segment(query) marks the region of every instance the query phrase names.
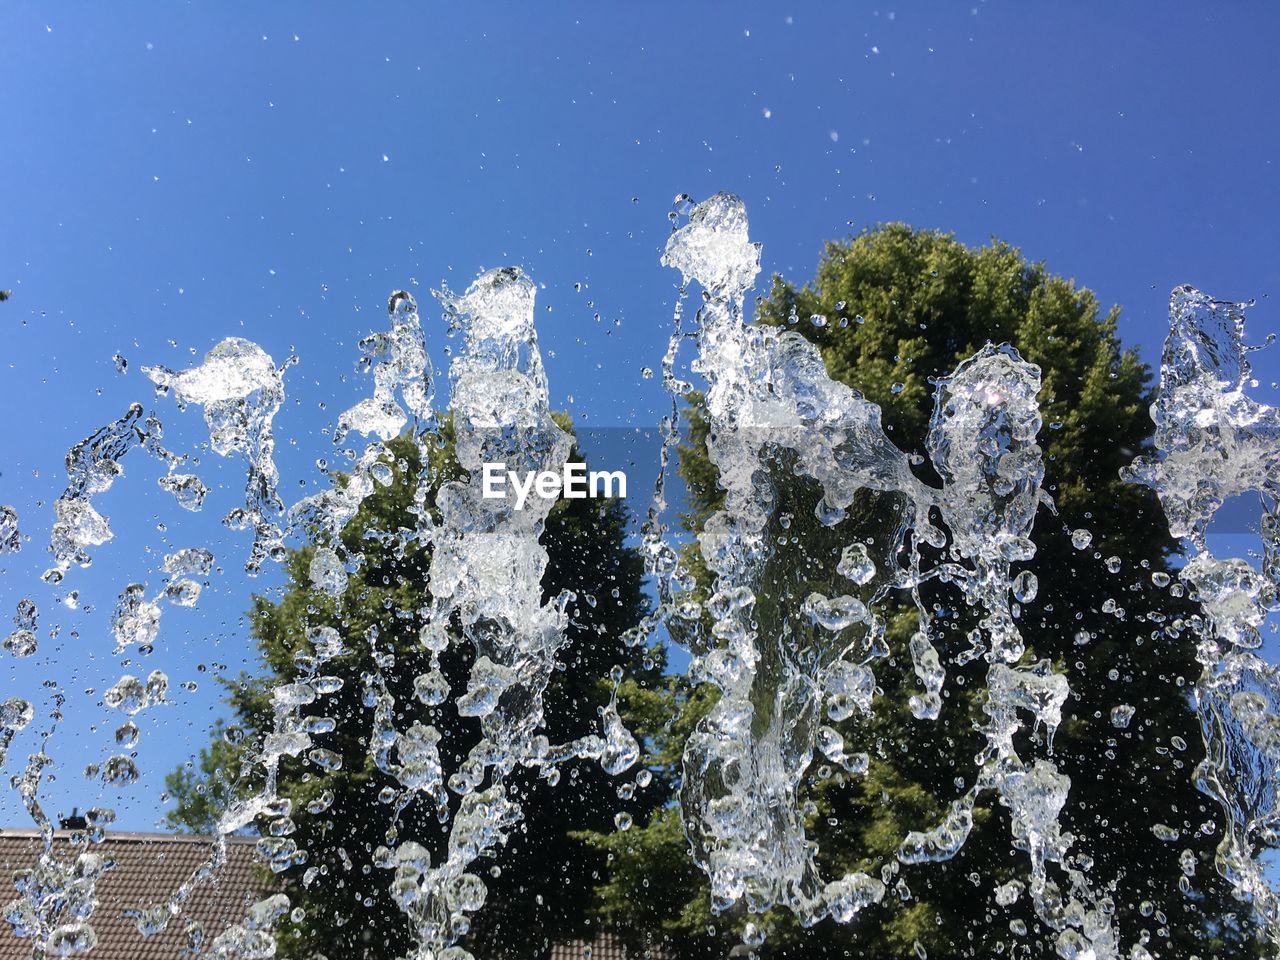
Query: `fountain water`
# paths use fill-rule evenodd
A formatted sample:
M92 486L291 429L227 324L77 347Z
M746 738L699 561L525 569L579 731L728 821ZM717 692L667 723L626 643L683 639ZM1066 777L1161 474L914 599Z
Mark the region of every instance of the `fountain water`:
M797 792L816 749L848 769L865 769L866 756L848 755L839 732L817 722L824 698L871 709L874 657L886 655L874 602L892 587L914 590L923 577L945 574L962 584L967 602L986 611L980 624L989 661L986 740L975 784L937 829L909 834L897 855L903 863L954 856L967 837L975 797L993 790L1011 810L1015 842L1032 857L1032 895L1041 919L1056 931L1063 956L1116 956L1115 934L1080 869L1072 865L1057 822L1070 782L1048 759L1027 766L1012 748L1022 710L1052 735L1068 691L1067 680L1047 663L1021 665L1025 651L1010 608L1011 564L1033 555L1029 532L1042 499L1037 370L1008 347L986 347L940 385L927 447L944 487L932 490L914 477L907 457L884 435L879 408L828 375L817 348L797 333L744 324L743 301L758 271L759 248L750 242L742 200L722 193L698 205L668 243L663 261L704 287L696 368L707 377L708 455L718 470L725 505L707 520L699 537L702 558L716 579L708 607L717 643L695 659L690 672L718 688L718 699L685 748L682 804L693 857L709 876L714 908L722 911L743 898L752 913L785 904L807 926L829 915L845 922L882 897L892 866L880 880L858 871L824 884L818 875L814 845L806 839ZM842 546L842 567L862 595L809 595L800 608L811 624L777 608L778 578L768 567L781 496L809 479L815 484L811 510ZM945 673L929 636L929 613L918 603L920 619L910 650L924 693L912 698L912 712L921 719L936 717ZM895 544L846 516L857 496L869 491L895 503ZM942 549L947 534L928 520L932 508L942 517L956 559L943 570L921 572L914 540ZM878 535L890 556L905 550L906 567L878 573L865 550ZM1065 865L1071 894L1046 880L1047 861Z
M1200 602L1203 613L1194 623L1202 672L1195 687L1206 756L1195 772L1198 787L1222 806L1226 828L1217 852L1216 868L1267 921L1273 943L1280 947L1280 896L1266 877L1259 853L1275 844L1274 823L1280 807L1280 671L1254 652L1262 645L1260 626L1280 608L1277 586L1280 565L1280 411L1250 398L1250 369L1244 337L1244 304L1216 301L1188 285L1173 290L1170 302L1170 332L1163 348L1160 389L1153 407L1156 456L1139 458L1128 472L1129 479L1154 487L1167 514L1171 534L1191 543L1191 557L1179 576ZM1207 539L1215 516L1229 500L1248 495L1257 496L1262 553L1259 567L1240 557L1218 558Z
M709 880L714 910L789 908L802 924L849 922L884 897L900 866L954 858L970 836L977 799L990 794L1009 810L1012 845L1027 853L1033 906L1063 958L1118 958L1122 947L1111 909L1059 821L1072 784L1051 758L1052 738L1072 689L1052 662L1031 660L1018 625L1020 606L1036 597L1031 530L1050 497L1042 490L1040 370L1007 345L987 345L939 382L925 450L940 483L926 483L883 429L879 407L829 376L817 347L796 333L749 323L743 304L760 268L741 199L720 193L679 217L662 260L683 275L682 299L661 372L674 405L663 425L660 477L639 539L658 605L626 639L640 645L664 622L692 642L691 678L714 689L714 704L685 744L680 805L692 856ZM284 510L274 458L273 419L284 400L283 369L253 342L228 338L193 369L143 368L162 393L203 408L214 452L247 459L246 499L225 522L254 531L246 569L282 558L291 531L314 545L308 576L340 611L359 553L341 537L365 500L399 468L389 442L408 430L424 472L415 482L414 527L384 533L431 549L427 604L404 612L430 665L413 679L415 703L396 703L387 679L396 662L370 634L374 668L363 677L370 759L384 778L389 827L372 863L391 872L390 890L412 929L414 957L466 960L461 942L488 895L476 861L496 854L525 815L509 784L515 771L530 768L554 784L564 761L590 758L613 776L635 765L641 750L617 712L618 668L600 732L555 745L544 732L543 695L565 652L570 592L543 599L544 532L552 501L536 497L523 504L481 496L484 464L522 473L561 470L572 440L553 418L533 317L535 286L519 269L485 272L461 295L437 294L460 346L450 364L450 423L459 475L434 477L430 450L444 439L417 303L402 290L389 299L389 328L360 342L375 390L337 419L335 444L361 433L370 438L331 487ZM1280 674L1256 653L1265 617L1276 610L1280 551L1280 414L1250 398L1242 309L1182 287L1175 292L1156 406L1156 455L1136 461L1128 476L1157 490L1174 536L1188 538L1194 552L1180 576L1200 602L1197 701L1206 746L1197 781L1227 814L1217 867L1280 934L1280 898L1269 884L1259 854L1275 842ZM906 647L918 686L907 706L920 722L939 718L949 665L985 658L982 741L970 781L939 823L908 832L878 876L858 870L823 878L801 800L806 773L818 756L856 777L868 771L868 744L848 744L832 724L877 709L876 661L890 656L881 606L895 592L913 600L918 623ZM163 902L133 911L143 934L164 929L223 864L230 834L259 828L258 853L276 871L305 867L304 885L326 882L294 835L292 804L276 783L284 757L335 770L343 759L320 741L339 721L314 714L345 683L327 666L348 653L337 630L316 618L297 657L300 675L271 689L271 728L250 758L261 785L223 810L208 858ZM58 855L38 797L48 739L13 783L44 841L36 865L21 875L5 916L37 954L72 955L93 948L94 883L111 867L96 851L113 814L97 808L69 853ZM68 452L68 487L55 503L48 584L58 585L113 534L91 500L122 475L121 458L139 446L168 466L161 483L183 509L200 510L207 488L160 444L162 425L137 405ZM669 457L680 436L679 400L692 386L675 376L685 292L694 283L702 289L692 370L706 379L707 450L723 499L702 525L695 548L711 579L705 600L663 517ZM166 585L150 599L140 584L125 586L111 619L118 653L158 642L162 605L194 605L214 555L194 546L165 556ZM457 713L476 722L481 737L454 771L445 770L438 730L418 708L439 708L451 695L440 656L461 645L474 655ZM1261 497L1262 566L1209 551L1209 525L1225 501L1249 492ZM210 942L211 954L270 957L276 950L273 927L293 906L287 892L265 897ZM121 675L102 700L125 715L114 740L131 749L139 734L133 716L167 701L168 677L159 672ZM955 588L979 623L950 664L936 643L945 631L918 591L930 579ZM401 816L413 803L430 804L448 831L443 858L408 833ZM0 758L36 715L32 703L15 696L0 704ZM39 608L24 598L4 646L18 657L35 652ZM133 757L121 752L90 772L117 786L137 780ZM0 506L0 553L21 548L16 511ZM1020 756L1027 723L1044 734L1044 755ZM804 545L803 563L773 549L781 540ZM751 923L744 939L757 948L765 934ZM1019 892L1006 884L996 894L1005 905Z

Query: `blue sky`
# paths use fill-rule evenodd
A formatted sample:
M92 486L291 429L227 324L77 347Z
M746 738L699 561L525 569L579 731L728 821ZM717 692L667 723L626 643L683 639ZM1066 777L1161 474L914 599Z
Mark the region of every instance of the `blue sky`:
M180 516L153 483L159 468L135 455L102 505L118 536L72 577L91 613L60 610L38 578L66 449L137 400L153 404L142 364L190 365L226 335L252 338L278 361L297 353L276 423L284 492L290 500L316 483L315 457L331 455L322 427L371 387L354 369L357 338L382 326L387 293L408 286L422 300L438 372L448 364L428 292L442 280L460 289L482 268L518 262L542 284L538 320L554 401L590 426L651 425L666 405L659 383L640 374L662 358L676 278L657 263L673 196L729 189L745 197L767 271L801 281L811 274L822 242L888 219L947 229L973 244L997 235L1123 307L1121 337L1155 361L1164 332L1168 290L1189 281L1218 296L1260 300L1251 317L1257 340L1277 326L1280 135L1275 126L1280 15L1274 4L633 4L386 4L373 11L331 4L7 4L0 9L0 185L0 287L14 290L0 310L6 353L0 400L0 502L16 506L32 542L0 566L0 617L28 594L63 632L33 659L0 664L5 688L48 706L51 680L68 695L49 795L53 810L106 800L135 828L153 822L165 773L198 746L218 712L215 687L197 665L253 663L239 619L250 585L237 573L248 542L215 523L236 501L243 468L205 453L200 468L215 490L202 516ZM116 594L132 580L156 586L165 550L209 541L225 571L197 611L167 610L158 649L143 667L169 669L177 703L142 716L141 785L102 799L79 769L104 755L113 720L96 701L119 673L106 622ZM167 399L153 402L173 448L197 452L207 435L197 409L181 415ZM1280 374L1274 351L1256 357L1264 388ZM9 792L0 795L0 824L25 821ZM36 742L29 735L14 746L11 770ZM117 351L131 362L123 377L112 366Z

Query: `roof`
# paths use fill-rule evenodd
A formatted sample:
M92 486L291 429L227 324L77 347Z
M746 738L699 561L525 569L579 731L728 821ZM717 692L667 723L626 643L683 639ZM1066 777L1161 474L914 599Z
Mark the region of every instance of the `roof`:
M143 938L133 921L122 916L125 910L162 904L211 854L211 838L192 835L114 832L90 848L115 864L95 884L98 904L89 920L97 937L97 946L86 955L92 960L173 960L186 945L185 918L175 919L163 932ZM199 920L203 926L206 946L229 923L241 921L248 906L263 896L263 883L254 865L254 840L234 837L228 844L227 861L215 875L197 888L188 902L184 916ZM12 884L13 872L34 866L42 843L37 830L0 830L0 909L18 896ZM0 960L18 960L31 957L32 940L15 936L11 924L0 921ZM69 831L55 831L54 856L71 861L76 849Z
M242 921L247 907L268 893L266 878L255 868L254 838L229 837L226 864L192 894L183 916L172 921L165 931L143 938L132 919L124 918L125 910L156 905L173 893L209 856L212 840L206 836L175 834L114 832L90 848L115 864L96 884L98 904L89 920L97 938L97 945L85 955L86 960L174 960L186 956L186 917L197 919L203 926L205 947L230 923ZM40 849L40 834L34 829L0 829L0 910L17 896L12 881L13 872L34 866ZM553 945L547 960L640 960L665 956L660 948L644 951L628 951L619 939L603 932L592 941L575 940ZM0 960L27 960L31 955L31 940L16 937L10 924L0 920ZM55 831L55 856L72 863L76 847L70 830Z
M634 951L628 950L620 940L607 933L601 933L592 941L574 940L553 945L547 960L645 960L645 958L662 958L667 955L661 948L655 947L648 950Z

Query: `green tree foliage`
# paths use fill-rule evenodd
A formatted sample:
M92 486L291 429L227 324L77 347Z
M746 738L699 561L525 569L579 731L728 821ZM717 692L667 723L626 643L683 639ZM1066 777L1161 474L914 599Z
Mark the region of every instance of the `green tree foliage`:
M946 235L893 223L826 247L814 283L799 289L776 277L768 296L758 300L758 321L795 330L819 346L830 373L881 406L887 433L905 452L923 455L936 381L988 342L1009 342L1041 369L1045 487L1056 507L1041 510L1034 533L1038 554L1026 565L1039 579L1039 593L1019 613L1029 662L1046 659L1069 677L1072 692L1052 744L1053 759L1073 782L1062 824L1075 837L1073 850L1090 858L1093 886L1112 900L1125 945L1141 941L1152 956L1172 958L1256 955L1255 920L1213 870L1213 850L1221 829L1217 808L1192 785L1201 740L1189 695L1197 673L1193 638L1180 620L1190 609L1164 575L1180 561L1151 491L1122 483L1118 471L1149 444L1151 372L1116 340L1117 309L1102 311L1095 295L1000 242L975 250ZM890 656L872 661L880 688L873 716L837 723L849 749L870 752L870 770L858 777L816 760L804 785L809 835L821 845L820 862L828 877L859 868L885 877L890 893L846 927L828 921L803 932L780 910L766 918L765 956L936 957L1053 956L1050 940L1024 893L1011 907L995 903L995 886L1028 877L1027 855L1013 849L1008 813L991 795L981 798L970 839L954 859L882 873L908 831L931 828L974 779L986 663L981 657L957 666L977 619L954 586L933 581L921 593L935 617L935 641L948 674L940 718L916 720L907 702L919 689L907 648L919 618L906 596L894 596L883 606ZM703 879L689 861L673 790L670 802L626 833L601 833L592 842L610 857L610 878L596 889L598 911L636 944L660 942L676 957L724 957L736 941L745 916L712 916ZM788 609L833 579L835 561L851 530L885 548L895 506L869 497L833 533L812 519L816 494L779 463L774 474L780 497L756 618L763 637L805 640ZM708 707L710 693L677 683L672 691L680 713L649 740L648 762L676 787L683 742ZM707 428L692 396L689 439L680 461L693 506L686 522L695 532L719 501L715 471L701 443ZM1024 759L1045 754L1044 731L1025 730L1015 743ZM706 572L692 549L685 560L705 597ZM1111 710L1126 704L1136 710L1127 728L1113 724ZM1092 544L1077 550L1071 532L1089 530ZM925 456L919 475L937 483ZM696 649L706 631L693 630L687 639Z
M312 586L308 573L312 546L290 552L287 584L279 601L256 597L250 623L263 669L227 682L231 722L203 749L196 765L172 773L167 783L177 802L167 820L176 828L208 833L230 797L258 788L260 771L251 760L271 722L271 687L302 676L294 655L307 652L306 628L327 625L338 629L347 652L324 669L344 679L342 689L306 708L309 713L337 718L337 730L317 737L315 742L340 754L341 769L325 770L302 758L283 761L278 788L293 801L294 838L310 855L305 867L288 871L283 878L306 918L280 928L281 954L301 957L388 958L404 955L405 919L387 893L391 872L372 866L374 849L385 842L393 810L380 796L389 783L368 756L371 711L362 703L365 676L380 669L397 704L397 727L421 720L441 730L441 758L448 775L479 738L476 721L458 717L452 701L464 691L473 653L468 644L457 643L442 659L453 693L441 707L427 708L413 698L413 678L427 668L428 656L417 640L420 610L426 606L430 548L400 535L415 528L414 491L423 472L415 446L403 438L392 443L393 480L372 494L342 535L347 552L361 557L338 603ZM661 689L665 661L660 650L631 651L621 639L646 611L639 557L626 543L626 513L617 501L581 499L559 501L548 519L543 539L550 556L542 587L547 598L569 588L579 597L571 606L571 643L545 697L546 731L554 744L599 731L599 711L611 695L610 668L624 665L635 697L623 698L624 717L632 705L642 719L664 711L642 688ZM476 918L467 944L482 958L537 956L549 943L584 932L586 892L599 879L604 857L570 835L575 829L610 830L619 809L645 817L648 791L620 800L619 787L632 777L609 778L593 762L568 764L556 786L532 773L514 773L511 789L526 813L497 862L477 864L489 888L487 905ZM436 862L442 859L447 830L430 803L414 802L401 817L401 834L428 845ZM451 443L444 444L425 475L433 487L457 474ZM321 814L308 813L306 806L329 791L335 799ZM310 885L301 883L306 867L322 872Z

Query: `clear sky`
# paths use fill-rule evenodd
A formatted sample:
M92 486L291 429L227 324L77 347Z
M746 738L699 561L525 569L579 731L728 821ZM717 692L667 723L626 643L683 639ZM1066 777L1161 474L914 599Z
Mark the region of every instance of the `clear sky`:
M46 716L55 688L69 699L53 745L52 809L109 801L134 828L153 822L165 773L200 745L218 710L215 684L197 665L253 663L240 620L250 586L238 573L248 542L215 523L237 500L243 466L205 455L200 469L215 490L202 516L181 516L153 483L160 470L136 453L102 504L118 534L72 582L88 612L61 609L39 578L65 450L137 400L154 406L175 449L197 451L207 435L199 414L153 398L142 364L190 365L226 335L252 338L278 361L297 353L276 423L285 496L313 489L332 417L371 389L354 368L357 338L383 325L387 293L406 286L420 295L438 371L447 364L428 291L443 279L461 289L479 269L517 262L542 283L538 318L554 402L590 426L652 425L667 402L640 368L657 365L665 345L676 278L657 263L673 196L731 190L745 197L766 270L804 281L823 242L889 219L948 229L972 244L997 235L1123 307L1121 337L1155 361L1164 332L1168 289L1188 281L1219 297L1259 298L1251 319L1256 339L1277 328L1279 187L1280 11L1273 3L572 4L84 3L7 3L0 10L0 287L14 293L0 308L5 356L0 405L0 503L14 504L32 541L0 567L0 634L18 598L30 595L41 607L42 650L28 661L0 660L5 695L34 697ZM142 783L109 798L80 776L84 764L105 756L114 719L97 701L120 671L106 622L117 593L133 580L156 585L164 551L209 542L226 571L195 612L167 608L157 649L141 669L168 669L176 703L140 716ZM1280 377L1280 360L1269 350L1256 358L1263 386ZM0 825L26 821L9 791L0 794ZM35 739L16 742L6 773L21 763ZM119 376L111 358L118 351L130 364Z

